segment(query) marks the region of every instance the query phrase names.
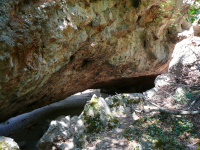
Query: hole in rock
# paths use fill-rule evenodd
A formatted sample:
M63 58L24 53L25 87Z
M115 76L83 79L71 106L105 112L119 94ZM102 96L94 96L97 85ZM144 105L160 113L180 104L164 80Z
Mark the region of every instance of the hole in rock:
M139 15L136 22L138 23L140 20L141 19L141 15Z
M75 56L73 55L70 56L70 61L68 62L72 62L75 58Z
M131 0L132 4L132 6L136 8L140 6L139 5L141 1L142 0Z

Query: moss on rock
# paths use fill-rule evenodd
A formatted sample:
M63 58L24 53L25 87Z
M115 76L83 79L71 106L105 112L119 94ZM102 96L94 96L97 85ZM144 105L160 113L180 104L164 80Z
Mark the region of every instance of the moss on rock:
M107 125L109 128L113 128L117 127L119 121L111 115L110 109L109 107L102 97L98 97L95 95L93 95L92 99L89 101L87 103L83 112L83 117L84 123L86 127L86 133L91 133L95 132L97 133L104 129ZM117 101L117 99L114 100Z
M0 144L0 150L20 150L20 149L16 147L12 147L5 142L6 141L1 141Z

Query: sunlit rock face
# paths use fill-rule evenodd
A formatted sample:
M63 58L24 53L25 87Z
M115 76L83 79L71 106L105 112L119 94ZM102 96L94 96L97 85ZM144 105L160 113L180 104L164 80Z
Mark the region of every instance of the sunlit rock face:
M154 0L54 0L0 0L0 57L0 115L0 122L11 117L63 99L75 93L100 84L101 87L110 81L125 78L133 80L133 77L143 76L156 75L166 71L171 54L175 43L179 40L176 36L176 33L182 31L181 26L183 21L182 16L175 19L175 23L180 26L174 27L169 27L172 23L170 20L173 14L177 14L179 10L184 15L189 7L184 5L181 0L177 0L174 6L172 5L162 7ZM172 12L159 19L159 9Z

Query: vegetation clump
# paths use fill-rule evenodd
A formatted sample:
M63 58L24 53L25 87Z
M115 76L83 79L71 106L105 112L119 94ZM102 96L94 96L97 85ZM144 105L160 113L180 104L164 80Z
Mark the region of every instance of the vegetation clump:
M196 124L192 123L190 120L183 116L175 115L163 114L159 114L154 116L148 117L144 117L143 119L139 119L132 124L134 126L126 128L124 132L123 131L123 136L129 140L135 140L139 142L141 142L141 138L146 140L147 141L151 141L153 144L153 148L156 149L161 149L165 150L172 149L181 150L186 148L186 145L185 140L189 139L189 137L199 137L198 132Z
M109 120L108 124L108 128L111 129L116 128L118 126L119 122L116 118L113 118Z
M104 129L107 125L110 129L116 128L118 125L119 121L110 114L108 112L107 114L105 110L102 110L106 108L102 108L99 104L99 98L97 97L93 97L92 100L87 103L83 112L83 118L86 125L86 132L89 133L98 133Z

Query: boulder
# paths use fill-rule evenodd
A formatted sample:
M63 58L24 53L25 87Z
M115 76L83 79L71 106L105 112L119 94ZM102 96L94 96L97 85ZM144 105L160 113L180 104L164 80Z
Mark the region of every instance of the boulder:
M98 132L104 129L105 126L108 125L110 120L114 119L111 113L110 108L106 102L105 102L104 98L100 97L98 97L95 95L93 95L92 99L85 105L84 110L81 116L87 128L86 127L86 132L90 133L94 132Z
M66 117L61 119L61 121L56 121L58 120L51 121L51 122L48 129L41 139L39 141L38 145L38 149L42 149L40 150L46 149L50 149L58 144L59 144L60 147L63 147L60 141L64 141L70 138L72 134L72 133L70 129L70 116L66 116Z
M101 131L106 127L113 129L119 126L118 121L113 115L112 115L109 107L105 101L102 97L98 97L95 95L93 95L92 99L88 101L84 108L83 112L79 116L75 116L71 118L67 116L63 118L59 121L55 120L51 122L48 129L41 139L39 141L37 147L42 150L45 149L53 149L53 147L63 150L78 148L85 148L85 145L87 141L86 139L88 134L96 132L97 133Z
M106 98L105 100L108 105L111 109L111 111L114 116L116 115L129 114L133 111L132 109L133 105L134 107L138 107L140 105L139 103L143 101L143 94L139 93L125 93L123 94L119 94L112 96Z
M199 62L200 50L200 38L195 36L185 39L177 44L176 45L174 51L172 55L172 59L169 65L169 69L168 69L170 73L174 74L176 79L179 84L196 85L198 85L199 79L200 66ZM184 79L188 78L187 79L187 80Z

